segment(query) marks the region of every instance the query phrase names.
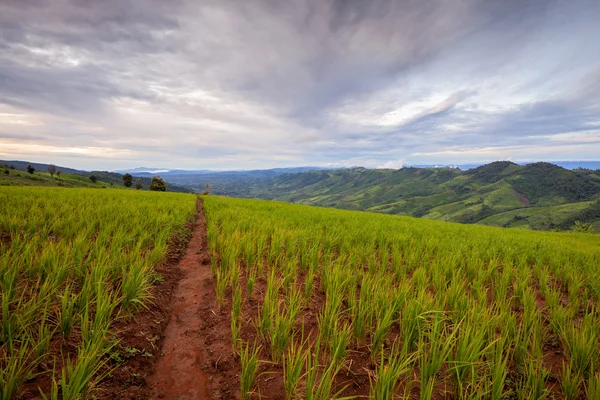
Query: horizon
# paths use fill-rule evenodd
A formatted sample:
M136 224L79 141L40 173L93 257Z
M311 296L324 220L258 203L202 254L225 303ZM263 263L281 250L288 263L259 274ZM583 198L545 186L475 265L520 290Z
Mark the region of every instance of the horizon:
M179 171L188 172L205 171L214 173L225 172L239 172L263 170L286 169L311 168L327 170L360 168L371 169L391 169L414 168L457 168L462 170L466 170L497 162L509 162L523 166L536 163L548 163L556 165L566 169L571 169L561 165L570 163L577 164L586 164L591 163L600 164L600 159L594 160L531 160L525 161L503 160L497 160L481 162L449 163L438 163L418 164L404 163L396 168L382 167L371 167L359 165L340 166L324 165L310 165L284 166L268 168L236 169L228 169L192 168L188 169L180 168L167 168L140 166L129 168L106 169L102 168L85 169L70 165L60 165L56 164L30 160L0 160L7 163L16 162L38 164L51 164L61 168L66 168L89 172L96 171L100 171L122 173L161 173ZM572 169L582 168L581 165Z
M494 160L537 161L595 160L600 152L600 40L600 5L589 1L532 0L439 2L324 0L294 0L275 5L267 0L249 0L243 3L208 0L201 2L148 0L85 2L77 0L8 0L0 3L0 159L24 159L88 170L124 170L146 165L172 166L176 169L249 170L311 166L398 168L404 165L446 165L483 164Z

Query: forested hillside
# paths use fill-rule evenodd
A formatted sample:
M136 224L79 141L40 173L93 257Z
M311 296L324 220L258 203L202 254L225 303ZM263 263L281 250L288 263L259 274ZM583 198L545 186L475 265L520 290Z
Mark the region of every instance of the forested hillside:
M596 229L600 229L600 170L570 170L548 163L535 163L522 166L506 161L487 164L467 171L450 168L405 168L397 170L374 170L359 168L318 171L283 175L268 179L251 181L246 187L221 190L216 193L244 197L264 198L312 205L386 213L465 223L477 223L500 226L539 229L570 229L576 221L592 223Z

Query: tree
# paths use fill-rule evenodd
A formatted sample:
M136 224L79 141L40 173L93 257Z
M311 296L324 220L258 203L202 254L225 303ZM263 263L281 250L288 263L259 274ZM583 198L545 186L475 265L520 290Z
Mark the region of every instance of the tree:
M210 184L207 183L205 186L205 190L200 193L203 195L208 195L210 194L210 190L211 188Z
M98 178L94 175L92 175L88 178L92 181L90 182L96 183L97 179Z
M136 179L135 186L136 190L138 190L142 189L143 185L142 186L141 178L137 178L139 179Z
M47 169L50 174L52 178L57 171L56 166L52 164L49 164L47 168Z
M122 180L123 178L123 183L125 187L131 187L133 182L133 178L131 174L127 173L123 175Z
M167 187L166 183L162 178L158 176L154 176L149 187L149 190L156 191L166 191Z
M33 174L35 172L35 168L30 165L28 165L27 170L27 171L29 174Z
M58 170L56 172L57 177L60 178L60 176L62 173L62 171Z

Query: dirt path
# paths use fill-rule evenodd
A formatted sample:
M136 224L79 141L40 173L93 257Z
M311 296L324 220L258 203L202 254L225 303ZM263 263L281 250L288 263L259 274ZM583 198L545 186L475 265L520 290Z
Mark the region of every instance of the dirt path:
M202 201L198 202L199 211L192 237L188 245L185 255L178 266L182 275L173 295L172 309L169 323L166 330L160 358L157 364L155 372L150 381L152 391L154 399L192 399L199 400L211 398L210 381L208 375L202 370L207 360L203 331L203 323L201 315L202 304L205 296L210 294L202 290L211 284L210 258L206 240L206 229Z

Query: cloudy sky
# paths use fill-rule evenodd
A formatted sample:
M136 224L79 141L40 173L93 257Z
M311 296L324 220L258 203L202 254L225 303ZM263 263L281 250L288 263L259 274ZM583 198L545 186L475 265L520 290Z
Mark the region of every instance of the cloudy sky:
M318 165L398 167L404 163L461 163L506 159L517 160L600 160L600 2L596 0L485 0L188 0L0 0L0 159L23 159L89 169L114 169L140 166L226 169Z

